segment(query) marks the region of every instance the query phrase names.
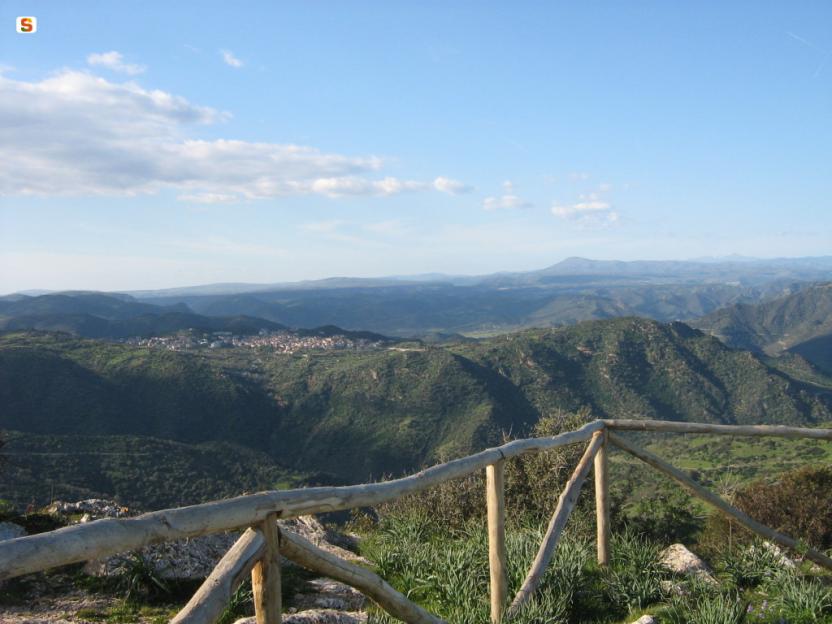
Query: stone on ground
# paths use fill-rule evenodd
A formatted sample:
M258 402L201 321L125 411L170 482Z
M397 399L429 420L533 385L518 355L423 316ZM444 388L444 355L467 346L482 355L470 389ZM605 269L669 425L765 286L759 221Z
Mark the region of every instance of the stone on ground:
M27 535L27 533L25 529L19 525L9 522L0 522L0 541L8 540Z
M282 621L285 624L363 624L367 622L367 614L360 612L348 612L326 609L316 609L283 616ZM236 620L235 624L256 624L256 619L252 617Z
M660 560L663 566L674 573L686 575L696 578L698 580L711 584L717 584L717 580L715 579L709 566L699 557L681 544L677 543L670 546L662 552Z

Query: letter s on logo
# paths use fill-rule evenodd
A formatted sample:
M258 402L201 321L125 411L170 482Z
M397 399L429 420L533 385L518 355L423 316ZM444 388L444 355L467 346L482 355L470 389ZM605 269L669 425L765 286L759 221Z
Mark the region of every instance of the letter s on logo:
M17 21L18 23L18 33L31 33L35 32L36 28L36 23L35 18L31 17L19 17Z

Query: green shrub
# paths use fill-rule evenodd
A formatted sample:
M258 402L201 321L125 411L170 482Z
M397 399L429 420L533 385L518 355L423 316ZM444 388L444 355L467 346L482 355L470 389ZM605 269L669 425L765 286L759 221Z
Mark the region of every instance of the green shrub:
M633 531L628 530L621 533L613 534L611 542L611 559L609 568L605 572L603 579L606 593L611 604L624 606L630 609L640 609L659 601L664 597L662 582L669 576L659 562L659 547Z
M506 505L510 512L507 519L512 525L530 527L545 523L554 511L560 493L583 453L586 445L576 444L538 453L525 454L506 463ZM376 510L378 517L393 516L401 518L412 516L428 519L453 535L461 533L471 521L485 522L486 512L485 485L484 472L478 472L469 476L440 484L426 491L380 505ZM557 412L541 419L532 430L533 437L547 437L578 428L592 418L588 409L575 413ZM594 512L593 481L590 477L584 484L582 494L570 520L570 525L576 533L579 527L586 536L594 534Z
M677 597L662 615L662 621L671 624L739 624L745 620L747 606L738 595L716 593L709 595L698 595L692 598Z
M724 551L716 562L715 567L721 580L730 586L742 589L755 587L778 576L783 571L783 565L781 561L782 554L773 548L764 544L761 540L755 540L751 545L743 545Z
M123 565L116 578L117 585L122 590L127 601L141 601L157 599L171 595L171 588L154 567L153 563L139 553L133 553L125 559Z
M630 508L626 522L627 526L648 538L661 543L690 542L701 528L703 520L694 512L691 497L678 487L672 487L672 489L663 488L658 490L654 495L637 503Z
M253 612L253 595L250 581L247 580L237 588L223 613L218 621L218 624L230 624L241 617L249 615Z
M832 466L802 468L784 473L776 482L757 481L737 490L734 496L734 505L765 525L820 549L832 548ZM717 552L731 548L738 542L747 544L753 539L747 531L720 516L714 515L707 520L701 541L706 550Z
M778 607L779 613L791 624L827 623L832 621L832 589L815 579L801 578L791 572L785 572L776 579L776 592L773 599L774 604Z
M482 523L470 522L452 537L439 525L420 516L387 515L382 518L377 529L366 538L361 551L375 563L378 573L400 591L447 621L465 624L486 624L489 620L489 576L487 531ZM589 573L594 557L594 549L588 541L568 536L561 541L553 561L544 574L539 590L519 612L515 621L519 624L547 623L562 624L572 621L588 608L580 592L592 585ZM519 588L536 554L543 536L541 528L518 528L507 533L508 578L510 598ZM374 614L373 622L393 622L381 614Z

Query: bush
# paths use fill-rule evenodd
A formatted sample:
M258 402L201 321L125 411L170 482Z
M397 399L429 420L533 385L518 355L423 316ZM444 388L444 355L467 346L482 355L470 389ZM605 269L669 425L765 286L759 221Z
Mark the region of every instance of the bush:
M154 567L153 563L137 552L135 552L125 559L123 565L116 578L117 584L123 590L126 601L150 601L169 596L171 592L171 588Z
M610 565L603 577L606 592L610 602L614 605L626 606L630 610L641 609L662 599L664 595L662 583L669 576L659 562L659 546L631 530L627 530L612 536Z
M439 526L416 516L386 516L381 519L378 530L366 537L361 552L375 563L378 573L400 591L447 621L464 624L486 624L489 620L489 585L487 531L482 524L470 523L452 538ZM586 611L586 601L578 593L592 585L588 570L594 558L592 545L587 541L569 537L560 542L553 561L544 574L539 590L521 610L513 621L519 624L565 624ZM542 540L542 531L538 529L520 529L507 533L508 577L510 599L520 587ZM373 622L393 622L383 614L373 614Z
M803 468L784 473L776 482L757 481L737 490L734 496L734 505L764 525L793 537L819 549L832 548L832 466ZM743 547L753 543L756 538L736 523L728 520L718 514L712 514L706 522L699 543L700 549L714 557L738 547Z
M692 511L693 507L691 497L678 487L671 489L661 489L654 496L639 502L632 508L626 521L627 526L636 532L652 540L664 543L673 543L677 542L690 543L701 528L701 519Z
M678 597L674 599L670 607L664 612L662 620L672 624L739 624L744 621L747 607L737 594L714 594L696 595L689 597Z
M760 539L749 545L743 545L724 552L716 561L715 567L722 581L733 587L744 589L756 587L778 576L783 570L783 565L781 561L782 554L777 550L765 544Z
M537 453L523 455L506 462L506 491L507 521L518 526L537 526L547 521L555 509L559 495L585 449L583 443ZM463 478L442 483L426 491L380 505L376 510L378 517L392 516L399 517L416 516L441 526L452 535L459 535L474 520L484 522L486 517L485 474L481 471ZM592 417L587 409L574 414L559 412L541 419L532 430L532 437L547 437L578 428ZM583 487L582 494L570 520L570 527L582 527L585 535L594 534L593 480L589 477Z
M818 580L801 578L792 573L784 573L776 580L777 590L773 601L782 616L791 624L806 624L832 621L832 591L829 587L822 585Z

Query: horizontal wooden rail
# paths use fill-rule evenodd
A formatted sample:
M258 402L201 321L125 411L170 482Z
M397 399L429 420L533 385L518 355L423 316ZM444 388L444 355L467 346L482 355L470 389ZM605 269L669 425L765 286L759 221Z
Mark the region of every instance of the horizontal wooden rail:
M271 513L283 518L376 505L424 490L449 480L466 476L500 460L589 440L595 432L604 429L603 421L594 421L577 430L551 437L519 440L469 456L438 465L404 478L378 483L339 487L322 487L266 492L191 506L148 513L132 518L104 519L68 527L45 533L0 542L0 580L72 563L107 557L115 554L139 549L150 544L244 528L262 522Z
M608 419L603 421L608 428L615 430L684 433L718 434L738 436L766 436L790 438L807 438L832 440L832 429L809 428L768 425L726 425L669 421L626 419Z
M706 502L731 519L764 538L801 553L801 547L796 540L786 535L780 533L756 521L715 494L697 483L686 474L655 455L631 443L608 431L608 438L611 443L628 452L679 483L687 489L696 497ZM819 551L810 548L804 551L805 557L832 571L832 559Z

